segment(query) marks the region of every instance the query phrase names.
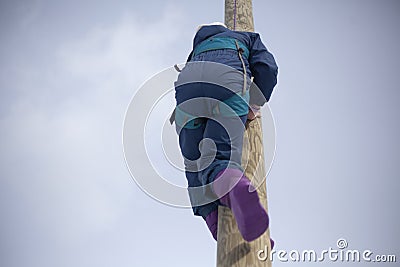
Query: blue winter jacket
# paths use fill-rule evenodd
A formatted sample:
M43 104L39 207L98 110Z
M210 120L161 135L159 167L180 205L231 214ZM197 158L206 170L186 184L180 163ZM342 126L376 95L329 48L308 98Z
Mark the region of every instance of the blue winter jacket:
M238 41L241 45L245 45L247 48L248 55L245 53L244 59L249 77L254 77L254 82L260 90L257 90L253 85L250 89L250 104L262 105L270 99L273 89L277 82L278 67L272 54L270 53L262 42L259 34L251 32L232 31L222 26L216 25L210 26L203 26L197 33L194 38L193 45L193 49L189 56L187 61L196 61L197 59L194 52L198 46L211 38L232 38ZM243 72L242 64L238 57L229 58L225 57L219 57L212 53L208 58L206 53L203 53L201 60L215 62L225 64L238 70Z

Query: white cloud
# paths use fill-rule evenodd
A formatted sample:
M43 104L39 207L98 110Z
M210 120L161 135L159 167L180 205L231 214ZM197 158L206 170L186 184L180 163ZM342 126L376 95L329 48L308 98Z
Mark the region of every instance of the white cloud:
M0 154L1 163L0 192L8 192L4 200L8 203L22 203L21 205L9 206L4 203L0 208L9 223L3 229L18 229L20 236L15 241L21 248L30 249L23 242L25 232L24 223L11 225L19 218L14 216L17 212L24 216L33 231L43 233L43 240L55 240L67 247L90 235L100 234L111 229L117 229L121 216L132 218L139 210L144 209L142 199L151 200L143 193L133 196L132 191L139 191L130 179L123 160L122 149L122 123L125 110L134 91L144 80L168 65L165 55L170 52L170 47L177 43L181 25L177 20L182 16L176 9L167 8L160 19L143 25L139 17L132 13L127 13L112 25L94 28L80 39L67 40L60 46L49 44L54 50L41 52L57 55L51 63L30 62L22 67L15 76L18 80L8 82L11 88L17 88L9 106L0 119L0 128L2 132L0 143L2 150ZM48 249L48 245L36 240L40 244Z
M97 27L90 32L82 39L64 44L59 51L59 55L66 70L75 75L88 78L99 83L109 85L112 83L118 85L136 84L141 82L150 75L168 66L172 62L165 62L166 55L175 52L170 48L177 45L179 35L182 25L178 19L183 16L180 11L175 8L169 7L165 11L163 16L158 21L154 21L144 24L138 17L131 13L126 13L113 27Z

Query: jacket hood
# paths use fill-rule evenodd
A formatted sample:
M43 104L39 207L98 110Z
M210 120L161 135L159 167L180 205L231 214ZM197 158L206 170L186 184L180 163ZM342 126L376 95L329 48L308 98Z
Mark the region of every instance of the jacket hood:
M193 41L193 48L203 41L214 35L228 31L230 30L225 27L220 25L208 25L210 26L205 26L201 27L199 31L196 34Z

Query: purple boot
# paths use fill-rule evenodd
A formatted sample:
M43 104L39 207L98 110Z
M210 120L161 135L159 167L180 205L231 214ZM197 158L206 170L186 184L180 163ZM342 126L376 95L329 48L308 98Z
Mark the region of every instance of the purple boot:
M218 223L218 210L214 210L216 211L211 212L205 219L207 225L214 239L217 241ZM271 237L270 239L271 247L271 251L274 247L274 241Z
M243 175L243 172L237 169L227 169L219 172L213 185L213 189L222 204L230 208L236 220L239 231L245 240L249 242L255 240L265 232L269 225L269 218L264 208L260 203L257 191L249 192L249 190L252 186L248 178Z
M214 239L217 241L218 222L218 209L216 209L216 210L212 212L207 216L206 216L205 220L208 227Z

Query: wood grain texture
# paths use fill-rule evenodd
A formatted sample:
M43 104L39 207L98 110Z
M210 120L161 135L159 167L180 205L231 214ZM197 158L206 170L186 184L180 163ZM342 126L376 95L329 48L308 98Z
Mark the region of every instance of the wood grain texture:
M270 259L263 261L259 260L257 251L264 250L271 251L269 229L259 238L251 242L245 241L238 230L235 220L229 208L219 206L218 229L217 258L217 267L245 267L272 266ZM265 181L266 173L264 157L263 140L261 120L262 119L258 118L250 122L247 122L244 140L242 159L242 164L245 169L245 175L258 185L263 179L263 183L257 189L262 204L267 210L267 205L266 186ZM225 0L225 24L231 29L242 31L254 31L253 15L252 10L252 0ZM234 18L236 13L236 23Z
M225 0L225 23L228 28L239 31L254 31L254 23L252 7L252 0Z

